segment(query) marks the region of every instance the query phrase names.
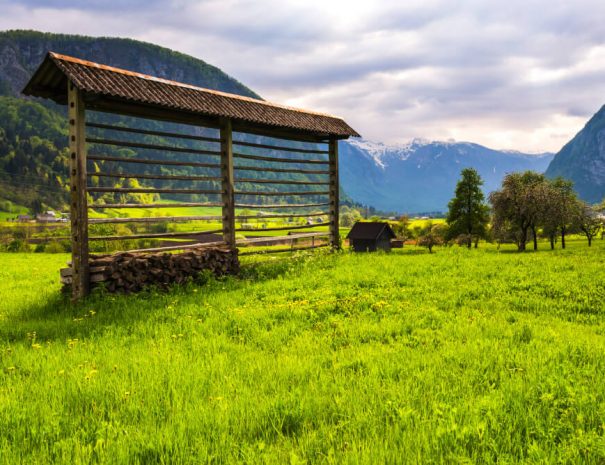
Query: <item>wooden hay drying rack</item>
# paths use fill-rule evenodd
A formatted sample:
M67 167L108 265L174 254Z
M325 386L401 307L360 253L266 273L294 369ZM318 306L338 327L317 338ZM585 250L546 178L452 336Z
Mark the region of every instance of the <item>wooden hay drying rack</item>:
M73 299L80 299L88 294L92 283L103 281L106 268L94 265L94 260L108 260L103 257L90 257L89 243L100 241L126 241L136 239L171 240L195 237L200 241L125 250L127 258L138 259L135 254L153 254L214 248L238 253L238 247L270 242L279 243L289 242L292 247L275 252L339 246L338 213L338 140L359 135L340 118L272 104L259 100L205 89L127 71L50 52L24 90L24 94L52 99L68 107L70 168L70 209L72 256L70 267L61 272L63 281L71 286ZM149 225L160 221L165 222L218 221L221 229L183 232L147 232L128 235L89 235L89 227L94 225L136 223ZM221 215L199 215L154 217L89 218L90 210L170 208L176 207L221 207ZM203 201L148 203L127 202L99 203L94 199L107 193L116 197L134 194L148 194L204 196L215 200ZM253 219L303 218L310 216L328 218L320 223L280 226L259 229L235 223ZM186 187L114 187L110 180L151 180L155 183L181 181L189 183ZM172 123L182 130L162 131L128 126L132 119ZM87 121L87 112L127 116L118 123ZM293 234L274 237L235 238L237 233L262 233L276 231L297 231ZM141 136L148 136L175 141L168 144L152 144L136 140ZM162 159L139 155L140 150L172 154L172 158ZM261 216L236 212L243 210L276 210ZM157 166L153 173L138 173L135 166ZM135 157L114 154L121 148L136 152ZM287 191L250 187L289 186ZM243 250L240 255L264 253L268 250ZM189 169L188 174L173 174L168 169ZM199 259L190 254L182 267ZM300 240L313 242L300 247L293 246ZM200 182L210 184L202 188L190 186ZM201 241L204 235L220 240ZM174 154L181 154L188 159L174 159ZM91 186L92 177L103 181ZM304 175L303 179L292 179L292 175ZM273 204L267 201L274 197L280 199ZM104 147L114 151L110 154L104 153ZM296 203L284 201L295 196ZM251 176L250 172L261 173L259 177ZM200 147L191 147L195 143L204 144Z

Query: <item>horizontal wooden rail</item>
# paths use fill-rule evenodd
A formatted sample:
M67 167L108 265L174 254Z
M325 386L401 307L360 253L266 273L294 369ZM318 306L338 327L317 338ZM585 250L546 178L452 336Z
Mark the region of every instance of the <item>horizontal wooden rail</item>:
M195 236L222 233L222 228L217 230L191 232L181 232L159 233L149 233L115 236L90 236L89 241L103 241L126 240L144 239L167 238L185 238L188 236Z
M135 204L129 203L123 204L106 204L88 205L88 209L111 209L134 208L170 208L193 207L221 207L222 203L215 202L209 203L190 202L188 203L171 203L149 204Z
M294 191L274 192L252 191L235 191L236 195L264 196L311 196L315 195L318 196L322 196L329 195L329 191Z
M330 205L329 201L324 203L320 203L298 204L274 204L270 205L248 204L235 204L235 208L258 209L262 209L285 208L296 208L317 207L328 206Z
M131 133L164 137L179 138L183 139L207 142L220 142L220 138L214 138L167 132L131 128L97 123L87 123L86 126L87 127Z
M232 144L242 146L257 148L273 150L288 152L302 153L315 154L327 154L330 152L326 150L319 150L305 149L289 147L269 145L253 143L246 142L240 141L233 141Z
M109 224L132 223L146 223L169 222L207 221L221 220L223 216L217 215L211 215L207 216L177 216L155 217L140 217L134 218L130 217L122 218L89 218L89 224Z
M327 175L331 173L329 171L319 170L292 169L278 168L269 168L254 166L234 166L234 170L249 171L271 172L278 173L285 173L308 174L312 174Z
M186 166L210 168L220 168L220 164L213 163L191 162L185 162L169 160L146 159L122 157L118 157L99 155L90 155L86 158L90 160L119 162L145 164L161 165L182 166Z
M281 143L285 140L305 143L324 144L328 143L328 135L322 136L307 134L298 131L294 132L287 130L281 130L274 127L268 128L263 128L256 125L252 125L243 121L239 121L235 120L233 126L233 132L266 137L279 141L276 143ZM204 126L208 126L208 124L204 124Z
M32 237L24 239L24 242L26 242L30 244L44 243L56 241L69 241L73 238L70 236L42 236L40 237ZM65 227L65 224L63 224L63 227Z
M145 248L129 250L127 252L131 253L152 252L158 252L183 250L204 248L209 247L225 246L227 244L223 241L213 241L215 242L202 243L198 243L185 245L173 246L169 246L149 248Z
M102 187L87 187L87 191L93 193L153 193L176 194L216 194L218 195L222 193L220 190L188 189L174 189L152 188L124 188Z
M261 220L265 219L286 218L292 218L325 216L329 215L329 212L308 212L310 213L295 214L291 214L283 213L285 214L252 215L243 215L235 216L235 220L248 220L252 219Z
M303 233L284 236L264 237L257 237L249 239L241 239L237 241L237 245L245 245L261 243L279 242L288 241L293 241L299 239L311 238L318 237L324 237L329 236L329 232L314 232L310 233Z
M297 159L291 159L275 157L271 157L252 155L245 154L234 152L233 154L234 158L247 159L252 160L274 162L285 163L308 164L314 164L329 165L329 160L319 160Z
M245 183L266 184L281 184L286 185L290 184L295 185L330 185L330 182L305 181L285 180L258 179L250 178L240 178L235 180L235 182Z
M180 153L185 153L207 155L220 156L220 151L216 150L204 150L158 145L116 140L92 138L86 138L86 142L93 144L106 145L110 145L131 148L147 149L173 152Z
M327 226L331 223L316 223L316 224L293 226L276 227L262 228L236 228L235 231L238 232L253 232L276 231L299 230L306 229L310 229L323 226Z
M240 252L238 255L240 256L255 255L261 255L281 253L286 253L290 252L291 253L299 251L315 249L328 247L331 245L327 243L325 244L320 244L311 246L297 247L292 247L290 248L273 250L269 249L248 251Z
M174 180L201 181L220 181L222 178L215 176L206 176L172 175L150 174L124 173L88 172L87 177L100 177L119 178L130 179L130 178L141 179Z

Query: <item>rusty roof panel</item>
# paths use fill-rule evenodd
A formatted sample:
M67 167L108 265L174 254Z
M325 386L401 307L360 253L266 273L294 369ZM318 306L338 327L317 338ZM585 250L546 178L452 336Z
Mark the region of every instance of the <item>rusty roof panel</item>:
M66 93L66 79L71 80L77 88L86 93L108 97L129 102L216 117L226 117L263 126L298 130L317 135L345 138L351 136L360 136L343 119L330 115L297 109L247 97L212 90L141 74L50 52L43 63L34 74L23 92L27 95L58 98ZM57 82L56 74L64 75L59 84L50 85Z

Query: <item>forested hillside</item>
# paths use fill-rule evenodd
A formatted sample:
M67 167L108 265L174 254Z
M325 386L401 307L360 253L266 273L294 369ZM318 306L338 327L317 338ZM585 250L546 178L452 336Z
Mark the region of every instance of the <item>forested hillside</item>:
M68 162L66 145L67 139L67 121L61 113L35 102L9 97L0 97L0 197L20 204L24 204L35 210L42 210L42 203L58 208L64 200L67 192L65 187Z
M546 171L547 176L552 178L562 176L573 181L575 189L582 199L592 203L601 202L605 197L605 106L603 106L587 123L579 133L557 153Z
M113 38L97 38L73 35L43 33L35 31L9 31L0 33L0 95L20 96L20 92L49 50L117 67L217 90L253 97L258 95L219 69L196 58L155 45L129 39Z
M41 33L32 31L8 31L0 34L0 95L0 155L0 197L37 210L47 207L63 208L66 201L67 163L66 154L67 132L64 108L48 101L25 99L19 93L49 50L134 71L232 93L259 98L255 93L218 69L200 60L157 46L127 39L99 38ZM136 120L89 112L87 120L157 130L174 130L197 134L208 133L202 129L178 126L159 122ZM136 138L136 142L207 149L217 147L142 135ZM89 152L124 157L133 157L138 154L127 148L90 145ZM172 160L183 156L164 151L144 150L141 156L162 160ZM217 174L205 169L194 169L190 167L171 168L171 174L196 175ZM115 163L99 162L88 167L91 172L116 169ZM251 187L242 184L242 189L283 191L288 189L287 185ZM129 201L128 196L117 199L106 193L93 199L100 202ZM128 170L147 175L156 168L146 165L138 165ZM176 200L193 201L218 200L199 195L185 197L181 196ZM90 184L104 186L109 182L116 183L105 178L91 177ZM138 187L138 181L132 179L117 181L117 186ZM273 202L299 202L300 198L290 197L272 198ZM157 187L158 181L146 180L140 184ZM292 179L303 180L315 178L302 175L293 175ZM246 177L268 176L264 173L249 172ZM164 182L162 187L184 187L176 185ZM107 131L97 130L97 135L106 135ZM248 202L259 199L239 199ZM250 139L241 134L239 139ZM141 197L136 193L129 197Z

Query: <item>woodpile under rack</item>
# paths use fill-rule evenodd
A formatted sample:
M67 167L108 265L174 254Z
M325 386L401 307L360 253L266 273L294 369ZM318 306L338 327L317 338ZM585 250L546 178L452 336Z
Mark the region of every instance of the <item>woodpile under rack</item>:
M111 255L99 256L91 256L89 263L91 287L98 286L102 283L109 292L119 292L126 293L137 292L148 286L153 285L164 288L174 283L181 284L205 271L210 272L216 276L236 274L239 270L238 250L225 247L206 247L175 253L160 252L156 253L142 253L124 252ZM72 267L61 269L61 280L66 290L71 289L72 281Z

